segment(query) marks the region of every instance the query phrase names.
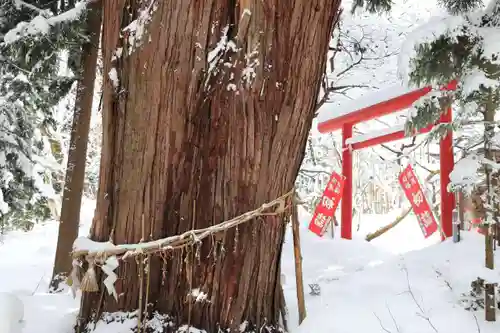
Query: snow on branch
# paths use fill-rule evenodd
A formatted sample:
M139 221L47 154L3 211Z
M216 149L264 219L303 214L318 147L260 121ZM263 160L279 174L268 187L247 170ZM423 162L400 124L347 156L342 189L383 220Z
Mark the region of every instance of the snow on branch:
M115 245L110 242L95 242L85 237L80 237L75 240L73 247L73 257L77 258L85 256L87 260L100 259L116 255L122 255L129 256L148 253L148 254L187 246L196 244L205 238L216 233L224 231L254 219L259 216L282 214L288 207L286 204L288 198L294 193L294 188L292 190L272 201L264 204L260 207L254 210L245 213L234 218L206 228L187 231L182 234L168 237L153 241L134 244L125 244Z
M47 14L48 11L43 10L37 7L22 0L14 0L14 4L18 10L22 8L20 7L25 7L40 14Z
M481 158L473 154L471 154L466 157L459 160L455 165L449 177L451 182L449 186L451 190L455 188L460 188L469 194L472 192L476 185L480 182L480 178L476 171L481 167Z
M128 53L129 55L139 47L140 47L146 35L146 30L149 23L151 22L153 14L157 9L158 5L156 0L150 0L149 4L142 9L139 10L137 18L133 20L130 24L123 28L124 36L128 41L130 47Z
M439 36L459 30L458 28L464 23L463 17L459 16L442 15L442 16L433 16L427 23L420 26L408 34L401 48L401 51L398 56L398 75L405 83L405 85L412 86L410 82L410 73L414 70L412 60L416 58L417 54L417 46L422 43L429 42L436 39Z
M50 16L51 15L50 11L46 11L38 8L25 2L20 0L16 0L15 4L19 7L21 6L25 6L39 14L27 23L26 21L18 23L16 27L8 31L3 38L3 43L7 45L13 43L26 36L43 35L49 33L51 27L59 23L73 21L79 18L83 14L87 7L93 0L87 0L81 1L75 4L74 8L73 8L58 15Z

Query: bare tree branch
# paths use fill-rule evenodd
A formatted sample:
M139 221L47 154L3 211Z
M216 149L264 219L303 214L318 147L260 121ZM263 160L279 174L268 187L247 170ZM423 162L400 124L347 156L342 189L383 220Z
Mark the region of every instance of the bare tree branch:
M481 329L480 328L477 317L475 314L475 313L472 312L473 317L474 317L477 329L477 332L480 333L481 333Z
M400 329L396 321L394 316L391 311L387 303L386 302L386 306L389 313L392 319L395 326L397 332L400 332Z
M380 326L384 331L388 333L392 333L391 331L384 327L382 322L381 320L375 312L374 311L374 316L376 317L379 322Z
M320 174L324 174L330 176L330 173L327 172L322 170L306 170L302 169L298 171L300 172L298 173L305 173Z
M423 308L418 302L413 292L410 284L408 271L406 267L401 268L405 272L407 283L408 288L407 293L409 293L420 312L417 312L417 315L422 318L426 320L434 331L434 332L438 333L438 331L434 325L432 323L429 317L425 314L425 310Z
M333 94L340 95L350 98L348 92L352 89L359 89L376 88L372 85L368 84L354 84L338 85L339 81L358 67L364 64L368 67L370 63L378 62L393 56L398 52L387 52L380 54L381 49L373 46L382 43L389 44L389 40L387 34L382 40L374 38L371 33L366 31L366 27L362 25L356 26L356 30L362 35L358 37L350 30L345 31L341 21L336 21L334 27L334 31L332 31L332 42L329 46L329 74L324 75L321 85L321 96L317 103L315 116L317 116L319 110L323 105L331 100ZM346 67L335 71L335 60L341 53L347 61Z

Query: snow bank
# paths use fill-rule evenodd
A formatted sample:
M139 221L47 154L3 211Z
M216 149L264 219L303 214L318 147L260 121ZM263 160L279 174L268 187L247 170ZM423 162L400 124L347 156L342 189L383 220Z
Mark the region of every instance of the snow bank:
M72 332L79 306L79 298L74 299L70 293L51 294L47 293L50 281L57 239L59 222L55 221L49 221L43 224L37 224L31 232L16 231L8 233L0 242L0 291L0 295L10 295L11 301L7 301L8 309L4 310L5 298L0 296L0 326L4 325L4 313L10 309L17 309L13 314L20 314L20 305L23 305L23 314L22 333L37 333L41 332L64 333ZM80 219L81 223L80 234L84 235L88 233L94 210L95 202L84 199ZM5 332L0 329L0 333Z
M0 292L0 312L1 316L0 323L0 333L21 333L22 327L24 316L24 305L20 298L14 294L5 292Z
M290 323L293 333L329 333L390 332L423 333L443 332L465 333L478 332L478 325L482 333L498 332L500 323L488 323L483 320L484 311L470 312L462 307L463 293L470 291L470 283L478 277L500 282L499 271L492 271L484 268L484 238L475 232L464 232L461 243L456 244L449 240L443 243L439 242L439 235L432 240L424 239L414 218L409 218L388 233L378 238L376 242L366 243L359 238L366 230L350 241L331 239L327 235L321 239L307 231L303 222L301 235L304 277L306 292L307 317L301 326L297 327L298 320L294 278L288 278L284 288L290 313ZM283 256L283 272L288 276L294 273L291 238L289 234ZM393 217L375 215L364 218L362 226L373 224L366 229L375 230ZM408 245L403 243L413 243L413 248L421 249L399 255L395 255L383 250ZM322 293L318 296L309 295L307 283L318 283ZM401 240L390 236L407 233ZM498 256L496 265L500 264ZM307 220L307 215L301 216Z

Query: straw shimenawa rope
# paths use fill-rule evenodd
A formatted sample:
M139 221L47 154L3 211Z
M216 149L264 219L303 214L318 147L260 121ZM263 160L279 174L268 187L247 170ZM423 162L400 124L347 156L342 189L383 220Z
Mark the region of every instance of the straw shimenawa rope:
M153 241L136 244L125 244L117 245L109 244L109 247L101 247L97 250L85 249L80 249L76 248L73 252L73 258L78 258L85 257L88 262L92 262L96 259L101 260L110 256L126 254L126 256L158 252L183 247L194 244L213 234L230 229L253 219L258 216L275 215L281 214L288 208L286 204L287 199L293 194L295 189L292 190L272 201L264 204L260 207L229 220L223 222L219 224L202 229L191 230L179 235L172 236Z

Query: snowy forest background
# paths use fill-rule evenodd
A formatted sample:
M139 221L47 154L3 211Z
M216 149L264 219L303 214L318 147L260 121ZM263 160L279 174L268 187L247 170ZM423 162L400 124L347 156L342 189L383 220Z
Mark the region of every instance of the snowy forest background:
M422 4L396 3L390 14L372 14L360 11L354 15L350 13L350 4L346 2L339 28L333 32L331 46L334 51L330 51L325 81L330 91L326 94L322 93L318 106L323 110L333 110L347 100L354 100L367 92L371 92L398 84L398 65L401 48L409 33L432 16L444 13L433 1ZM326 135L318 134L315 123L311 130L305 157L297 183L297 187L309 210L317 206L315 201L320 195L332 170L340 170L340 132ZM57 154L48 149L39 153L40 157L55 163L51 164L57 174L50 187L38 185L38 194L55 201L60 210L61 181L66 170L77 82L73 82L68 91L51 109L54 123L49 139L58 143ZM387 145L387 148L376 147L356 153L355 173L358 177L356 192L356 200L367 200L367 192L361 188L370 183L385 187L383 192L387 194L398 189L397 180L398 170L396 156L390 149L400 152L401 144L409 144L410 140ZM84 195L91 199L95 198L98 185L102 118L100 104L102 80L102 73L97 73L86 161ZM57 68L56 75L64 78L71 78L78 74L68 65L69 50L63 48L59 54L57 63L52 64ZM393 116L359 125L358 133L392 127ZM393 207L395 198L390 198L383 208L366 207L365 211L387 212ZM1 223L3 230L11 228L14 222L4 218ZM395 167L393 174L379 171ZM422 156L427 153L427 149L418 151L417 155ZM42 167L35 173L42 174L47 170ZM407 12L407 6L416 9ZM57 161L52 161L55 155L59 157Z
M311 286L311 294L307 295L308 317L302 326L296 327L295 275L291 236L287 234L282 261L282 279L292 332L357 332L375 327L371 332L492 332L498 329L498 324L483 321L482 282L499 282L498 270L484 270L484 237L478 234L466 235L457 249L450 243L439 245L439 235L424 240L414 217L410 217L401 226L369 244L364 241L366 235L393 221L408 205L398 182L398 176L403 166L411 162L421 181L425 179L425 191L433 206L439 203L439 175L429 176L439 169L439 137L443 131L439 126L429 134L358 151L354 155L354 218L357 235L351 243L328 236L321 240L308 233L307 226L332 171L341 172L341 133L319 134L315 119L307 141L305 156L295 183L300 201L300 220L303 237L304 281ZM77 96L77 80L82 74L76 49L86 38L80 20L85 10L84 2L64 1L53 7L51 1L8 0L0 5L0 271L0 291L14 292L24 301L24 332L39 332L41 327L59 333L70 332L78 311L78 303L68 293L48 294L62 202L62 196ZM397 124L421 129L436 118L435 111L446 98L453 98L455 160L459 160L452 175L451 189L482 197L487 226L496 225L498 216L495 176L499 165L495 153L500 141L495 116L490 120L481 118L489 109L498 110L500 37L498 29L499 5L493 0L478 11L462 1L455 1L463 6L450 13L450 2L396 0L389 12L372 13L363 8L351 13L352 3L344 0L341 18L331 37L326 70L316 112L325 115L375 91L383 92L402 84L438 84L458 77L460 87L452 97L436 90L409 110L357 125L354 134L385 130ZM113 75L102 71L102 60L99 55L88 142L79 234L87 234L91 222L98 188L101 153L103 77ZM108 322L120 322L121 326L97 325L93 331L100 333L129 333L136 326L135 317L124 314L119 321L109 317ZM0 310L15 312L11 301L0 297ZM464 36L468 37L466 51L456 56L456 44L462 45ZM444 65L447 56L460 66ZM18 331L3 331L0 323L0 333L13 333ZM184 332L200 332L188 327ZM492 21L484 26L485 17ZM410 295L403 300L398 295Z

